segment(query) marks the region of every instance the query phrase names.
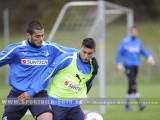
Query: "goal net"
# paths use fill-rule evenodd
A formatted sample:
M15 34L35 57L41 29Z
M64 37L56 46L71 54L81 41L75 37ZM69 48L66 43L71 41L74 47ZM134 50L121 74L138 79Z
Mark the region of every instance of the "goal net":
M94 81L94 84L92 89L89 95L92 98L104 98L106 97L105 88L106 81L110 79L116 80L117 79L115 75L114 76L112 71L112 76L108 71L113 69L114 72L115 70L114 66L115 62L115 55L116 47L114 46L117 46L120 39L126 35L128 28L132 26L133 24L133 12L131 9L117 5L112 3L106 2L103 1L103 14L99 10L100 6L99 2L95 2L89 1L87 2L70 2L65 5L64 6L61 11L49 35L48 40L49 41L53 41L60 44L64 46L70 47L79 48L81 43L83 39L87 37L91 37L95 39L97 45L96 52L96 56L98 60L100 68L98 76ZM90 108L88 107L93 107L92 110L95 109L100 110L101 114L105 112L105 105L102 105L98 103L94 104L99 104L97 109L97 106L89 105L88 105L86 109ZM103 44L103 48L101 50L101 44L99 44L100 36L99 34L103 32L103 33L107 33L107 35L103 34L101 39L105 39L106 43L101 43ZM103 56L98 56L100 55L98 54L103 52L107 58L107 61ZM102 16L105 21L102 24L98 21L102 18L100 17ZM99 29L100 24L101 25L103 24L105 29ZM105 48L106 46L107 50ZM104 69L107 68L107 70Z

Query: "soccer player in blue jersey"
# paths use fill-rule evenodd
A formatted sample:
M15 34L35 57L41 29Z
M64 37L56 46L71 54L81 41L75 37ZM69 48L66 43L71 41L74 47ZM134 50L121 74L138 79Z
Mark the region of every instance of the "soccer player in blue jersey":
M95 41L91 38L85 38L83 41L79 52L69 53L63 54L56 58L54 62L50 65L38 79L36 85L35 83L33 88L37 93L45 88L46 87L42 84L48 83L48 82L52 76L53 77L51 81L50 82L48 89L49 100L51 101L51 105L53 110L53 119L56 120L84 120L84 114L81 108L79 103L81 98L86 98L89 91L92 85L92 81L97 73L98 67L97 61L96 64L96 68L95 66L92 58L95 52ZM44 80L44 83L41 83L42 80ZM34 88L38 88L39 89L34 89Z
M35 93L31 88L39 77L44 71L55 59L57 57L63 53L70 52L79 51L76 49L63 47L55 43L52 43L43 41L44 37L44 29L42 25L37 21L32 21L28 23L27 30L27 40L12 44L5 48L0 54L0 67L1 67L8 64L10 66L9 75L9 84L12 88L9 93L7 100L12 99L18 99L18 95L19 97L23 92L28 91L28 94L32 97L37 99L41 98L45 98L48 99L48 97L47 93L44 89L38 93ZM52 111L49 105L20 105L22 101L17 101L19 102L15 105L12 105L6 104L2 120L20 120L25 114L28 109L30 110L34 118L38 120L52 120Z
M120 44L118 49L116 58L117 66L118 70L121 72L125 72L128 78L128 89L126 97L126 101L127 101L125 106L125 110L132 110L130 106L129 107L129 103L132 97L134 96L136 99L138 101L140 110L142 110L146 107L140 101L140 93L138 93L137 89L137 85L136 80L138 73L138 69L140 65L140 55L142 55L146 58L147 58L148 63L152 64L153 66L155 63L154 58L152 56L143 46L141 40L137 38L138 32L137 28L135 26L131 28L131 36L128 36L123 39Z

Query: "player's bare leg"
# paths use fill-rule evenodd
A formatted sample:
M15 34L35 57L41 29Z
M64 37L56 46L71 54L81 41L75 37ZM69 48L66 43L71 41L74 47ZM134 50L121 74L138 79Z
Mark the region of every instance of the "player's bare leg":
M42 114L37 117L37 120L53 120L53 116L52 113L48 112Z

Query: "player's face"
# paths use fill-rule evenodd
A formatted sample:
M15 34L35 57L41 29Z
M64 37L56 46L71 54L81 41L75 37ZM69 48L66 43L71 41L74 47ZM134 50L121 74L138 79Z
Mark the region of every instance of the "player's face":
M80 51L80 55L81 59L84 63L88 63L90 59L91 59L95 52L95 49L91 48L93 49L89 48L87 48L83 46L81 46Z
M44 39L44 29L40 30L34 30L34 33L32 35L28 33L27 34L29 41L36 46L39 47L41 46Z
M136 28L132 28L131 33L131 34L133 37L137 37L138 35L138 30Z

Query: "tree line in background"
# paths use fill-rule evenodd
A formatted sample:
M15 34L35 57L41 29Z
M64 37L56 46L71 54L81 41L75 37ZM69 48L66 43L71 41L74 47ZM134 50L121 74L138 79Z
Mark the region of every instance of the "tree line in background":
M31 20L37 20L41 22L41 23L45 25L45 28L50 30L54 24L55 21L61 9L65 3L73 1L91 1L89 0L0 0L0 27L0 32L3 32L3 10L7 8L9 11L10 29L12 34L13 33L26 32L24 28L26 27L26 23ZM156 20L160 18L160 0L104 0L106 1L131 8L134 10L134 16L136 21L149 20ZM92 1L96 1L98 0L94 0Z

